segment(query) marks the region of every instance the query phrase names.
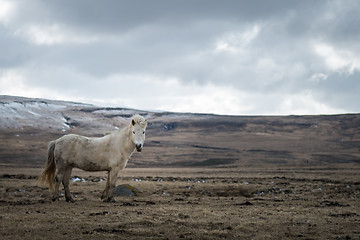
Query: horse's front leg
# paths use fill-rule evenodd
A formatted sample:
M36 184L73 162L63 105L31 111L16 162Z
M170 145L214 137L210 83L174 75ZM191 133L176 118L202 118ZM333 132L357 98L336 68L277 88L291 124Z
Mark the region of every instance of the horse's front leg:
M104 199L105 202L116 202L113 195L114 189L117 181L117 177L119 169L115 168L109 171L107 184L103 194L102 199Z
M106 199L109 193L110 183L109 184L110 180L110 172L109 170L106 184L106 186L102 194L101 199L104 200Z

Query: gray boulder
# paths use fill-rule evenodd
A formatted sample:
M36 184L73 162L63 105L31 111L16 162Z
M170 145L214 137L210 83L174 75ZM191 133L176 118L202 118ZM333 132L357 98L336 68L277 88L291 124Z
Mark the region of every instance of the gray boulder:
M114 190L114 196L136 196L139 192L139 190L138 189L134 187L129 184L121 184L123 185L118 185Z

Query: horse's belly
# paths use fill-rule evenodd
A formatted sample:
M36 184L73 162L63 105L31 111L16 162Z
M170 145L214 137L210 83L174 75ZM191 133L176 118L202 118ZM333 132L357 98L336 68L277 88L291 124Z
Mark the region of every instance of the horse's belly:
M109 170L109 168L106 164L102 164L98 162L90 161L75 161L71 163L72 166L86 171L104 171Z

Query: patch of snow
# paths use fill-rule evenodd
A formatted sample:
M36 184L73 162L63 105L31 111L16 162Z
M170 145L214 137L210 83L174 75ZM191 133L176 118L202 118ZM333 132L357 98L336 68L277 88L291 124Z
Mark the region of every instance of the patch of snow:
M28 110L29 113L34 115L37 116L41 117L41 115L30 110Z
M86 180L82 178L76 177L74 177L69 180L72 182L86 182Z

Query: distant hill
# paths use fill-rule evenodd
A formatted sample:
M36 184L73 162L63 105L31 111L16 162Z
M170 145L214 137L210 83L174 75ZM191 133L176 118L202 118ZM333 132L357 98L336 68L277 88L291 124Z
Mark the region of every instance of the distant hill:
M302 116L223 116L219 115L144 111L124 108L109 108L80 103L8 96L0 96L0 167L43 166L46 156L48 141L55 139L65 134L72 133L90 136L101 136L115 130L126 126L129 122L129 118L136 113L143 115L149 120L146 142L142 153L135 153L129 163L128 167L175 167L179 166L198 167L221 167L274 165L318 165L335 163L354 164L360 164L360 114Z

